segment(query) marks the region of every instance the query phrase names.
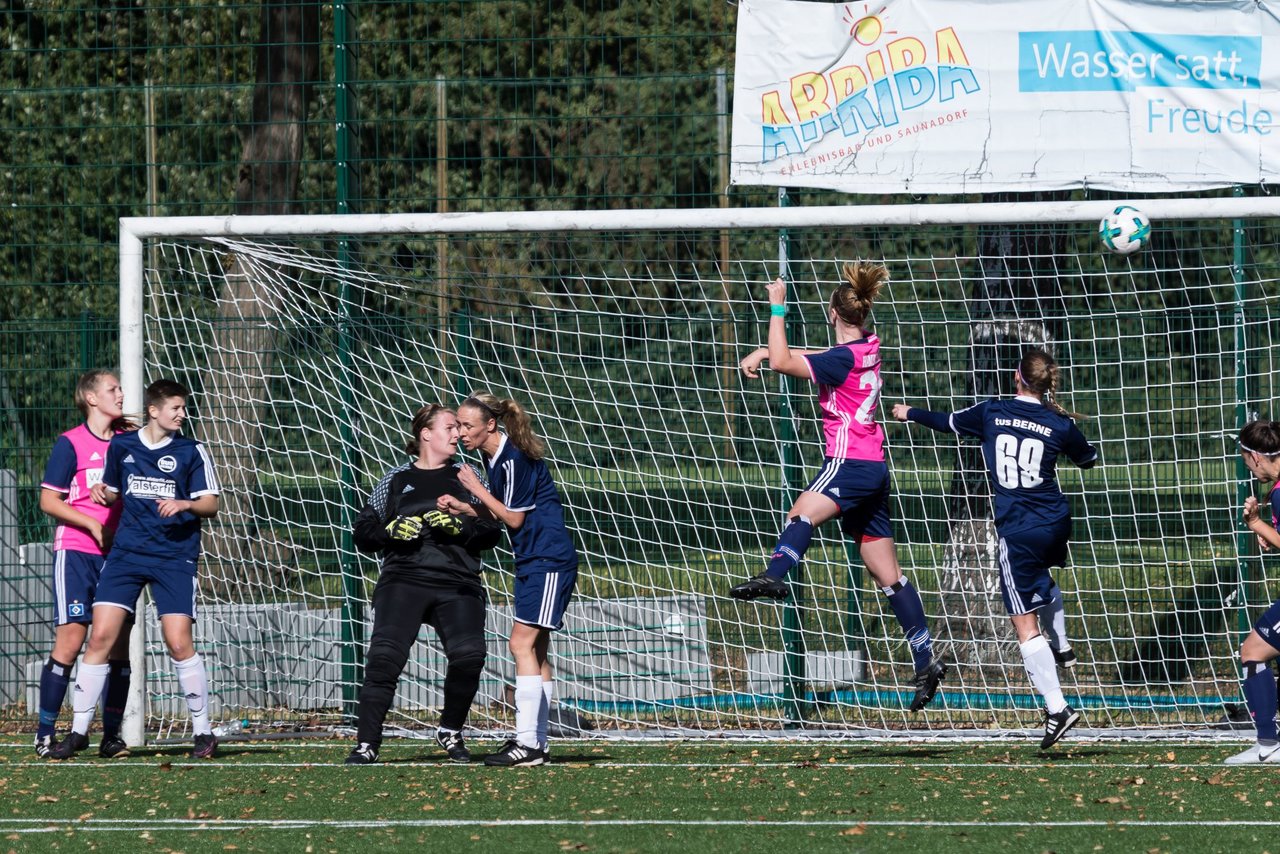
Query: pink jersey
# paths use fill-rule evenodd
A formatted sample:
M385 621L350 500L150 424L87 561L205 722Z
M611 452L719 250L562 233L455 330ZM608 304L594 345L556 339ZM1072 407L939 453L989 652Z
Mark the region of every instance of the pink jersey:
M101 481L109 442L94 435L85 423L62 434L55 443L47 464L41 487L64 493L66 503L76 510L102 523L107 528L113 531L118 524L123 505L121 500L109 507L98 504L92 500L90 489ZM56 529L53 548L57 550L67 550L99 555L103 553L94 538L85 530L75 526L59 523Z
M806 356L814 381L819 387L819 403L823 413L823 427L826 443L826 456L837 459L884 461L884 430L874 419L881 389L879 343L878 337L864 331L864 338L836 346L827 351Z

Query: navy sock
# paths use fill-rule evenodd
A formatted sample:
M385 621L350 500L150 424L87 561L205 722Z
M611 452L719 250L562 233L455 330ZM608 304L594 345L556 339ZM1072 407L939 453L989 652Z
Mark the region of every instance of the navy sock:
M802 515L790 518L779 539L765 573L769 578L780 579L786 576L803 558L812 540L813 526L810 520Z
M51 736L55 734L58 716L65 699L70 680L69 675L71 665L58 662L51 658L46 661L41 674L39 693L39 718L37 737Z
M882 588L910 646L916 670L920 671L928 667L932 660L932 641L920 596L910 581L903 577L891 587Z
M1269 663L1265 662L1245 661L1243 667L1245 676L1242 687L1248 707L1254 720L1258 742L1273 742L1277 740L1277 727L1276 718L1278 701L1276 680L1273 676Z
M103 738L119 738L131 677L130 665L128 661L114 660L109 662L109 670L102 697L103 719Z

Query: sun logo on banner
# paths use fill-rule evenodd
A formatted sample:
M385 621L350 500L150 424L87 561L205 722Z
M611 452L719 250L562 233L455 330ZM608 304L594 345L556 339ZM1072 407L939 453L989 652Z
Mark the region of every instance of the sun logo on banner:
M883 22L879 16L885 12L886 7L882 7L873 14L869 12L869 6L863 4L864 15L855 19L853 16L851 7L846 7L844 21L850 25L849 35L857 42L864 46L869 46L875 43L885 32ZM896 34L897 30L889 31L889 34Z
M843 161L859 151L883 145L966 118L968 109L956 98L977 93L983 88L971 65L960 36L953 24L939 27L908 25L905 34L897 27L890 29L885 19L887 4L874 8L868 3L853 3L831 8L822 25L832 29L815 39L814 54L805 63L819 62L818 67L798 68L781 79L760 88L761 163L810 153L810 158L789 163L784 170L808 170L827 161ZM779 66L781 74L791 70Z

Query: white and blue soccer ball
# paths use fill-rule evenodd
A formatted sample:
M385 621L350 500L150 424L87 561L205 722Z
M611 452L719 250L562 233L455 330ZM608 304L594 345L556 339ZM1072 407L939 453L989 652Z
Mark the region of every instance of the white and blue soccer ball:
M1126 256L1146 247L1150 243L1152 231L1150 220L1141 210L1130 205L1119 205L1103 217L1099 225L1099 235L1106 248L1119 255Z

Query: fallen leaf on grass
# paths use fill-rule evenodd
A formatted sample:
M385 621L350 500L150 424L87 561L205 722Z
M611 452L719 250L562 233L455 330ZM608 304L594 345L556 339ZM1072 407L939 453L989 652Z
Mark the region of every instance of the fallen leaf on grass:
M865 834L867 825L864 823L859 823L858 825L848 828L845 830L841 831L841 835L858 836Z

